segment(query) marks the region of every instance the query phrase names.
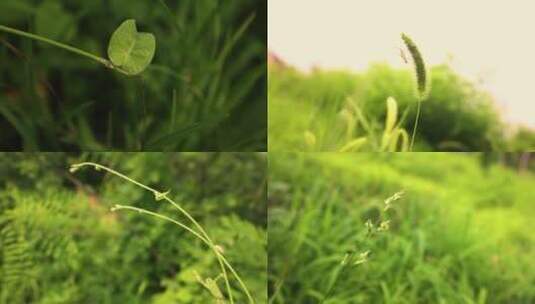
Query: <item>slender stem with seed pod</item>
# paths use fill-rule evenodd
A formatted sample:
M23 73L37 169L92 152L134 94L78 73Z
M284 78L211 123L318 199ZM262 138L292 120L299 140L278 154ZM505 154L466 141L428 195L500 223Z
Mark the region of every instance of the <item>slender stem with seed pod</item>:
M401 37L407 48L411 56L414 66L416 79L417 89L417 112L414 125L410 147L410 151L412 151L421 110L421 105L422 101L426 98L429 91L430 86L426 68L425 63L421 54L418 48L411 38L402 32Z
M216 245L203 228L189 213L174 201L168 197L168 192L161 192L145 185L131 178L112 169L96 163L90 162L85 162L83 163L75 164L71 166L70 171L74 172L82 167L88 166L92 167L96 170L103 170L128 181L154 194L156 200L164 200L168 202L172 205L191 222L199 232L195 231L183 224L175 220L144 209L128 206L117 205L113 208L116 210L127 209L137 211L143 213L162 219L172 222L185 229L196 236L209 246L215 254L221 269L229 298L230 303L234 303L234 302L226 269L227 267L236 279L246 295L250 303L256 303L245 284L241 278L223 255Z
M380 210L380 221L374 225L370 219L364 224L367 230L365 240L369 240L379 233L389 231L390 221L387 217L387 212L393 208L393 202L403 198L404 192L400 191L387 198L384 202L384 206ZM367 262L370 250L365 251L356 256L356 251L352 250L346 254L342 262L342 268L335 276L334 282L329 286L325 295L317 304L323 304L326 300L330 298L336 287L340 281L340 279L349 268L353 266L357 266Z
M335 280L331 286L330 286L325 295L322 299L318 304L323 304L332 294L333 293L338 282L340 277L342 277L345 272L349 268L352 263L355 252L351 252L347 254L347 255L344 259L344 264L341 266L343 267L340 271L336 276Z

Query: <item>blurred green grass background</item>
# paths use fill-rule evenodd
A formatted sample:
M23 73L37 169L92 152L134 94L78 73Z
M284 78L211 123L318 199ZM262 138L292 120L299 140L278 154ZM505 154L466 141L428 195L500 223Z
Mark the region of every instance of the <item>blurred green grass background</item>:
M397 69L384 64L374 64L366 71L359 73L344 71L316 69L308 73L301 72L287 65L274 55L270 55L272 63L268 68L269 147L270 151L336 151L347 142L345 135L346 127L341 112L347 104L347 99L351 98L369 121L372 133L369 142L380 142L380 137L385 125L386 101L389 96L396 98L399 108L399 119L407 110L407 115L401 126L412 133L416 108L415 88L414 77L410 69ZM524 127L512 127L503 122L492 96L457 74L447 64L430 68L431 90L429 95L422 103L421 113L414 150L419 151L528 151L535 149L535 131ZM307 130L316 136L316 144L313 148L307 145L303 135ZM355 137L370 136L361 124L354 128ZM358 151L375 151L374 147L369 145Z
M117 204L130 205L151 210L187 223L169 203L155 201L153 194L114 176L88 168L70 175L69 165L83 161L93 161L110 167L149 186L163 191L170 190L170 196L195 217L224 251L226 257L240 275L258 303L266 303L267 238L266 233L266 155L261 153L91 153L76 154L55 153L0 153L0 304L36 303L212 303L213 297L195 278L194 270L204 277L216 277L220 272L217 260L210 249L189 233L173 224L142 214L125 211L111 212L109 208ZM231 280L236 303L247 303L246 299L235 280ZM223 282L219 280L220 288L224 290Z
M106 58L107 46L112 33L124 19L136 19L140 31L153 33L156 37L156 54L152 65L138 77L128 77L108 69L85 58L45 44L0 32L0 58L2 63L0 73L0 150L49 151L100 151L104 150L157 151L265 151L267 138L266 72L267 2L262 0L215 1L211 0L152 1L110 0L81 1L53 0L2 0L0 4L0 24L38 34L79 48Z
M535 242L533 218L535 211L532 187L535 183L533 154L427 153L280 153L269 154L268 231L269 303L318 303L326 293L327 288L341 269L340 264L347 249L371 250L369 263L345 271L326 303L533 303L535 299ZM383 237L371 242L365 240L365 221L374 217L384 200L399 191L405 191L404 197L394 203L391 218L391 230Z

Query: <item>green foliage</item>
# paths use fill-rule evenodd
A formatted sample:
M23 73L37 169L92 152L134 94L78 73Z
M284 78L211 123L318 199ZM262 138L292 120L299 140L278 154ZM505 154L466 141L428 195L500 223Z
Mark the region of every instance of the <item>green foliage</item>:
M108 55L113 64L123 70L130 75L135 75L141 73L151 62L155 52L156 44L154 35L147 33L141 33L137 31L135 20L130 19L123 22L112 35L108 49Z
M521 127L516 131L514 135L510 140L511 151L535 151L535 131L525 127Z
M215 1L210 0L160 1L101 0L77 2L62 0L2 0L0 4L0 18L2 25L32 33L37 32L100 57L106 57L107 43L118 24L127 19L135 19L140 28L149 29L158 40L158 47L152 64L142 73L142 77L125 77L80 56L66 56L63 50L18 36L2 33L0 39L0 55L3 65L0 81L0 144L1 150L81 151L109 150L194 151L265 151L267 134L266 83L265 55L267 2L258 0Z
M531 188L535 179L533 174L519 174L500 165L492 165L486 170L480 169L479 154L409 153L388 154L366 153L310 153L304 154L278 153L270 155L269 190L269 297L271 303L318 303L327 294L327 287L338 281L326 303L532 303L535 299L535 268L531 260L535 252L535 239L531 232L535 226L531 220L533 214ZM378 239L368 240L369 218L376 228L384 208L384 199L400 189L405 190L404 198L395 202L389 213L389 232ZM368 251L367 262L345 270L342 264L348 250L360 253Z
M69 164L88 160L102 162L129 173L152 186L170 189L170 195L187 208L224 251L224 255L242 277L257 303L265 303L266 236L265 231L265 156L260 154L238 153L229 154L163 153L89 153L78 155L61 153L41 154L8 153L0 155L2 182L0 186L0 278L0 303L210 303L213 298L195 278L194 271L204 278L216 278L219 266L213 252L199 240L172 224L136 213L112 213L109 208L117 203L129 203L182 221L175 209L161 201L155 203L153 194L142 192L135 186L100 172L85 170L71 176L67 170ZM246 303L246 298L239 291L239 284L231 284L236 303ZM220 285L221 291L226 294L225 285ZM257 272L264 268L263 275Z
M66 11L59 2L52 0L42 1L40 6L36 8L35 24L36 34L47 37L54 40L70 40L75 34L76 27L75 26L75 18Z
M371 119L366 116L354 100L348 98L346 105L339 113L342 124L345 124L345 131L338 134L332 133L322 134L322 140L327 137L331 138L338 137L343 137L341 147L336 150L339 152L352 152L366 149L381 152L394 152L399 151L404 152L409 150L409 137L407 132L398 123L398 108L396 100L390 96L386 102L387 113L384 129L381 129L376 126L371 124ZM325 143L318 143L316 135L312 132L307 130L304 134L304 141L310 150L322 150ZM357 138L355 135L357 129L361 129Z
M304 131L311 131L316 137L317 141L314 151L335 151L348 140L344 136L347 127L343 115L349 96L361 111L374 135L368 138L369 142L380 142L387 116L385 102L388 97L394 97L398 103L399 127L408 130L412 130L416 113L413 78L409 71L395 69L388 66L378 64L359 74L318 70L305 75L293 69L270 66L269 96L270 118L269 124L270 134L270 148L274 151L302 151L306 149L303 137ZM447 65L431 67L429 76L433 85L422 105L415 148L421 151L471 151L512 150L506 139L509 130L500 118L492 97L455 73ZM353 136L357 137L366 136L369 130L360 123L353 128ZM378 146L371 145L363 150L378 151Z

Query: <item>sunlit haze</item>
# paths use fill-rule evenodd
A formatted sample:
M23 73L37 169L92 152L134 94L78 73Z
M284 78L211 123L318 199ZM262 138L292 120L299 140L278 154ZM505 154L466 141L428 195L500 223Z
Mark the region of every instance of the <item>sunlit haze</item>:
M289 64L308 71L312 66L363 71L371 62L384 62L400 67L404 65L397 48L403 45L399 37L401 31L409 34L418 45L429 66L448 62L458 73L475 82L494 96L505 120L514 124L522 124L535 128L535 98L532 92L535 87L535 1L485 1L481 0L463 1L458 0L442 1L405 0L401 1L376 0L372 1L334 0L268 0L268 48Z

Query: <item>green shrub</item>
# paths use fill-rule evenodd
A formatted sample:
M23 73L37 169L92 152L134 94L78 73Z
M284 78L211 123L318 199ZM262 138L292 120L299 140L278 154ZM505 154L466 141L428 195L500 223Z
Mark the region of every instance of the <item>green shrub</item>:
M196 279L195 272L204 278L217 276L219 266L213 253L199 240L168 222L129 212L111 213L110 209L113 205L127 203L181 220L174 207L155 201L152 194L141 191L135 186L100 172L85 170L73 175L67 172L68 164L89 160L110 164L145 182L152 187L170 187L172 197L191 213L224 251L224 255L240 275L257 303L266 303L266 217L265 200L266 160L263 154L237 153L224 154L210 153L121 153L47 154L5 153L0 155L2 183L0 189L0 303L210 303L214 298ZM246 303L247 299L234 280L231 285L236 303ZM225 292L224 283L218 280L221 290Z
M307 129L315 134L319 143L318 148L331 151L342 145L345 140L340 134L344 132L344 124L339 114L345 106L347 98L351 97L362 110L363 114L370 119L370 124L380 130L384 127L386 112L385 102L388 97L394 97L398 103L402 128L412 131L417 103L414 98L414 77L408 69L399 70L383 64L375 64L363 73L337 72L317 70L309 74L304 74L290 68L270 67L269 97L270 117L270 145L273 150L283 151L304 150L303 134ZM430 77L433 84L422 105L416 143L416 150L449 151L480 151L508 149L506 139L508 131L507 126L502 122L491 96L480 90L476 86L455 73L446 64L430 68ZM355 136L364 134L362 127L357 125Z

